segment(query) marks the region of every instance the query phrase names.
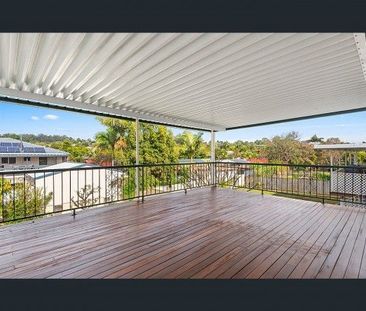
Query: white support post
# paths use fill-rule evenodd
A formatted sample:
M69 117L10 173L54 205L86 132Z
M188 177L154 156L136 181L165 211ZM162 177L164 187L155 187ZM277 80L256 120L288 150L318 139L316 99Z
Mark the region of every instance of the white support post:
M331 164L330 173L330 194L332 191L332 186L333 170L333 154L331 150L330 157L330 166Z
M212 161L211 168L211 176L213 185L217 186L216 185L216 170L215 163L212 163L216 161L215 156L215 131L211 130L211 142L210 159L211 163Z
M136 158L135 163L137 165L139 165L139 140L140 136L139 123L139 119L136 118L135 135L136 139L135 158ZM135 172L135 191L136 197L140 198L139 197L139 169L140 168L136 167Z

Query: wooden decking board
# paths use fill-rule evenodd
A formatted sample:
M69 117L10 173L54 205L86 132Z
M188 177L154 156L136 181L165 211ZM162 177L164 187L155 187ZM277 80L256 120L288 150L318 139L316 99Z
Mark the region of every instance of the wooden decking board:
M214 278L218 277L225 272L232 266L238 265L238 261L249 259L247 257L253 256L259 250L267 248L272 242L271 237L276 235L278 231L279 232L295 221L302 218L303 214L297 213L290 216L286 215L285 219L281 219L271 222L267 227L261 227L261 229L266 229L262 231L264 231L250 239L246 239L241 246L243 252L239 254L227 254L228 257L224 264L220 259L211 263L201 271L194 275L193 278L201 277ZM243 253L246 254L243 259ZM307 212L312 210L310 208ZM221 262L223 264L218 264Z
M359 274L361 266L362 256L363 258L363 253L366 241L366 219L365 214L363 214L362 225L361 223L360 229L353 248L344 277L347 278L357 278Z
M207 220L207 216L206 218L207 215L201 218ZM113 239L113 237L109 236L106 237L109 239ZM189 222L185 223L185 227L189 224L187 223ZM179 229L175 227L174 229L175 229ZM60 248L59 244L58 247L59 248ZM105 246L105 244L102 245ZM173 231L175 232L176 230ZM155 230L157 230L156 228ZM159 228L158 230L160 230Z
M135 256L132 261L130 259L126 264L126 265L135 263L139 261L146 260L150 257L160 253L163 251L169 252L173 251L172 245L176 245L179 242L181 247L184 243L188 244L188 248L194 246L189 244L186 240L182 239L183 237L178 236L176 240L170 241L166 244L162 245L157 244L154 248L149 248L137 251ZM106 273L107 274L112 272L112 268L119 269L121 268L120 262L124 255L122 252L121 256L117 256L116 258L113 258L112 262L109 261L99 267L98 266L98 270ZM186 237L191 240L192 233ZM220 228L220 225L217 226Z
M238 253L236 249L232 250L234 253L230 251L221 255L226 257L226 261L222 267L219 262L223 263L223 260L219 260L222 258L215 258L218 256L213 256L208 258L193 268L186 271L185 267L181 267L182 273L183 274L179 274L179 270L174 271L172 274L167 274L166 277L190 277L197 278L203 275L208 278L214 278L220 275L221 272L224 272L220 268L224 267L224 269L227 269L231 261L235 261L236 257L242 258L242 253L248 254L252 250L261 245L266 241L268 241L268 238L274 230L284 227L297 219L299 215L295 216L295 218L290 218L287 214L285 219L281 218L274 221L269 222L266 226L261 226L257 234L250 238L247 238L241 243L240 248L243 251ZM215 265L215 269L211 268Z
M337 225L341 220L346 210L345 209L340 213L334 208L334 215L335 215L329 223L326 229L319 228L320 234L314 238L312 243L300 248L282 268L274 277L281 279L287 278L291 275L298 273L301 277L305 271L308 267L313 259L324 244L327 239L332 233Z
M315 278L327 257L330 251L336 242L342 231L348 222L352 214L353 210L354 209L348 208L343 216L341 220L337 225L332 233L321 247L316 253L314 257L312 258L310 263L307 268L302 270L304 272L300 278ZM290 278L299 278L300 276L295 274L295 271L297 274L297 266L294 271L290 276Z
M221 217L220 216L220 221L224 221L223 220L232 222L236 220L234 219L241 216L240 215L236 214L231 216L230 217L225 219ZM267 215L258 215L255 217L248 217L247 220L255 220L257 223L258 219L259 218L266 218L263 216L267 216L270 217ZM152 265L154 265L158 263L156 260L150 260L152 261ZM175 253L169 253L171 254L169 255L174 257L174 254L178 254L182 251L179 252L179 251ZM157 251L158 253L161 252L161 249ZM150 255L145 253L144 253L143 255ZM119 273L120 274L122 274L121 270ZM169 258L170 257L166 257L165 259Z
M358 210L353 210L349 220L338 237L335 243L327 256L316 277L319 278L329 278L331 275L333 271L334 267L343 248L349 234L356 220L358 214Z
M212 253L212 255L207 259L211 260L217 256L217 252L215 255L215 252L219 250L222 251L222 248L231 247L235 247L237 243L244 243L240 241L236 240L236 244L232 245L226 242L222 244L224 244L221 248L212 250L213 249L208 248L206 253L202 250L192 256L184 258L184 260L176 261L167 269L160 269L160 273L157 273L152 276L156 277L160 277L161 274L164 274L164 277L189 277L184 275L180 276L179 273L183 273L187 270L187 266L197 268L198 264L203 264L199 261L205 260L208 255ZM280 219L280 215L276 218L272 217L271 215L267 215L266 221L261 223L257 220L255 220L256 225L260 226L259 230L251 227L246 229L240 228L239 234L245 234L245 241L250 240L254 233L264 229L267 224L273 224L274 220ZM145 276L149 276L152 274L148 271L144 274L140 275L140 277ZM194 269L190 269L191 272L194 272ZM190 264L185 265L186 261ZM172 274L169 273L172 271ZM201 252L201 256L199 256Z
M336 214L334 210L328 210L322 217L322 219L319 224L316 223L310 228L297 240L289 247L285 251L265 272L260 275L260 278L274 278L284 266L288 267L289 269L293 266L295 261L290 260L297 257L294 255L300 256L301 252L305 252L307 248L310 248L311 246L319 236L323 232L326 230L332 221Z
M92 242L88 249L83 249L76 253L76 257L70 257L71 254L68 250L65 257L65 251L61 254L62 261L60 260L57 265L53 265L46 271L42 271L47 275L61 271L62 276L66 275L71 264L73 268L76 268L78 263L87 263L91 265L99 263L97 261L98 259L101 263L107 255L109 258L113 258L121 252L127 255L132 253L137 247L141 246L145 246L150 242L155 242L153 237L152 240L146 239L142 242L131 240L127 243L122 243L122 245L117 244L117 247L115 241L110 242L107 244L103 244L102 247L97 250ZM167 234L167 240L174 238L176 235L181 234L191 235L202 229L207 227L207 225L203 223L193 228L192 227L186 228L187 233L177 230L177 232L173 232L171 235ZM52 264L49 259L50 258L45 258L44 263ZM36 272L31 269L28 269L32 275ZM67 267L63 266L62 263L66 263ZM91 261L96 258L95 262ZM36 276L40 277L43 275L38 275Z
M234 278L258 278L261 274L265 272L268 267L287 249L305 232L317 221L322 218L323 214L325 213L325 209L321 209L316 213L309 219L304 219L292 227L294 230L287 233L282 236L278 239L274 241L271 246L258 256L251 262L244 267L232 277Z
M271 233L263 239L253 244L245 255L246 256L240 256L239 261L237 261L217 277L222 278L231 278L233 277L254 260L263 253L268 251L269 248L273 247L274 243L279 243L279 241L283 240L284 236L288 235L290 230L292 230L297 225L307 219L307 217L298 217L291 220L283 225L280 225L276 231ZM305 215L307 216L315 214L320 211L319 206L314 204L313 209L309 209L309 215Z
M162 246L161 244L160 247ZM118 262L117 263L118 265Z
M357 237L359 234L360 228L364 217L364 213L358 213L355 221L344 245L331 274L331 278L343 278L348 266Z
M23 223L0 227L0 278L238 278L347 278L366 277L366 222L365 209L316 203L229 189L204 188L190 191L186 194L179 192L146 198L144 203L129 201L79 212L74 219L69 213Z

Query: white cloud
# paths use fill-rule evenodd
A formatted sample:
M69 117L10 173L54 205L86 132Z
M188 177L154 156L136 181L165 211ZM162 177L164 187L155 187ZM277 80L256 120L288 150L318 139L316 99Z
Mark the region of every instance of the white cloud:
M31 119L36 121L40 119L39 118L38 116L31 116Z
M57 115L48 114L44 116L43 119L50 120L55 120L59 118Z

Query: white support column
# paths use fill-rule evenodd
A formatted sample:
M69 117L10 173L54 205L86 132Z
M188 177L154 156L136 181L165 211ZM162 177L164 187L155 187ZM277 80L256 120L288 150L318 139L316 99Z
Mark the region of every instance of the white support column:
M139 119L136 118L135 135L136 139L135 158L136 158L135 163L137 165L139 165L139 148L140 134L139 123ZM135 172L135 191L137 198L139 195L139 168L136 167Z
M212 129L211 131L211 145L210 156L210 160L211 162L215 162L216 159L215 154L215 133ZM211 164L211 172L212 182L215 186L216 184L216 169L215 164Z
M212 129L211 132L211 149L210 156L211 154L210 158L211 162L215 162L215 133Z
M330 166L331 164L330 173L330 193L331 193L333 188L332 187L333 170L333 154L331 150L330 155Z

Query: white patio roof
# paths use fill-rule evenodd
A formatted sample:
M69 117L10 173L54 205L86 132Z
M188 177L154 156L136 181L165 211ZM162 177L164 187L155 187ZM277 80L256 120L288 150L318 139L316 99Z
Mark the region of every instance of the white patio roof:
M366 109L365 53L366 47L364 34L341 33L279 33L275 34L263 33L160 33L122 33L112 34L106 33L4 34L0 35L0 99L94 113L127 117L173 125L212 130L220 130L361 109Z

